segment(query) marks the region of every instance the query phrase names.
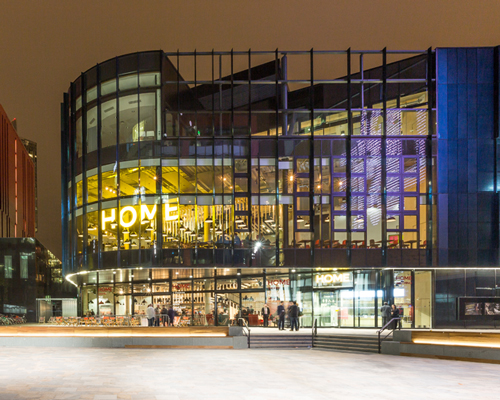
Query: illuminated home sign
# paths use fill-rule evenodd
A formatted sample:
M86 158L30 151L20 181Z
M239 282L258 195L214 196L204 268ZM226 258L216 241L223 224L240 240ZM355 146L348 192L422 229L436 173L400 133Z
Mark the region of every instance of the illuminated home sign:
M353 287L353 272L329 272L327 273L320 273L315 275L314 280L314 287Z
M132 206L126 206L121 208L118 221L119 225L125 228L131 227L137 222L138 216L137 209ZM157 210L157 206L155 205L150 209L148 205L140 205L140 221L146 220L151 221L155 219ZM102 229L106 230L106 223L111 223L116 221L116 209L102 210ZM177 206L171 206L168 204L164 204L164 221L173 221L178 219L177 211Z

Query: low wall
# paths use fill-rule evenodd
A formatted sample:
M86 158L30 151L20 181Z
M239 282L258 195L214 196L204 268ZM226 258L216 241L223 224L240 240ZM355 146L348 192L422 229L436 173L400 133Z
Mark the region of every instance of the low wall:
M0 346L57 347L90 347L113 348L216 348L239 349L248 348L246 336L242 335L241 327L197 327L175 328L132 327L70 327L37 325L39 326L14 325L14 326L0 327Z
M407 331L403 330L394 332L393 341L386 341L382 342L382 353L385 354L420 357L469 361L496 363L500 363L500 333L464 332L434 331Z

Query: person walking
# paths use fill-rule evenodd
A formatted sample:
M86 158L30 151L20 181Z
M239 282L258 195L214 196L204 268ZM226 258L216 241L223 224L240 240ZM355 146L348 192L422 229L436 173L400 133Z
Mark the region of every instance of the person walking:
M380 310L381 311L382 321L382 327L384 327L386 325L390 318L391 314L391 308L388 304L388 302L384 302L383 305Z
M146 312L146 316L148 320L148 326L153 326L155 318L155 309L154 309L152 304L151 304L147 307Z
M175 310L174 310L172 305L170 305L167 313L168 315L168 320L169 318L168 324L169 326L173 326L174 322L175 314L176 316Z
M291 326L291 331L294 331L294 327L296 331L299 331L298 319L299 313L299 309L295 302L295 300L289 308L289 314Z
M278 318L278 329L281 330L285 330L285 311L284 302L282 301L281 300L280 304L277 309Z
M165 324L167 321L167 327L168 325L168 311L165 305L163 305L163 306L160 313L161 315L161 323L165 328Z
M394 305L396 304L392 304L391 309L391 318L399 318L399 309ZM399 323L398 325L399 320L394 320L392 324L391 329L395 330L398 327Z
M266 327L268 326L268 322L270 313L270 309L267 304L264 304L264 306L261 311L263 316L264 323L264 327Z

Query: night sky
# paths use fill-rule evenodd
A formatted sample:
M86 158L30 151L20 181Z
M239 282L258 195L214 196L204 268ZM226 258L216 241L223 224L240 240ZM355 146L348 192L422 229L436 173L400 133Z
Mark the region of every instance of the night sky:
M401 49L421 50L429 47L458 46L500 46L500 2L496 0L393 0L308 0L266 1L170 0L156 1L107 0L53 1L0 0L0 102L11 119L17 118L19 135L38 142L39 240L59 257L61 256L60 187L60 107L63 94L82 71L115 56L145 50L183 51L238 50L310 50L343 50L349 47L360 50Z

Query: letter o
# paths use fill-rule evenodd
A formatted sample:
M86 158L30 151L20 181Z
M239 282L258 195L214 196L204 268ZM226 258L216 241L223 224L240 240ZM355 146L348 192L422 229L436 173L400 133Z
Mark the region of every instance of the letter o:
M137 212L134 207L130 206L125 206L127 207L123 207L120 211L120 225L127 228L131 226L136 222L137 218ZM131 212L132 216L130 222L125 222L123 219L124 214L128 211Z

